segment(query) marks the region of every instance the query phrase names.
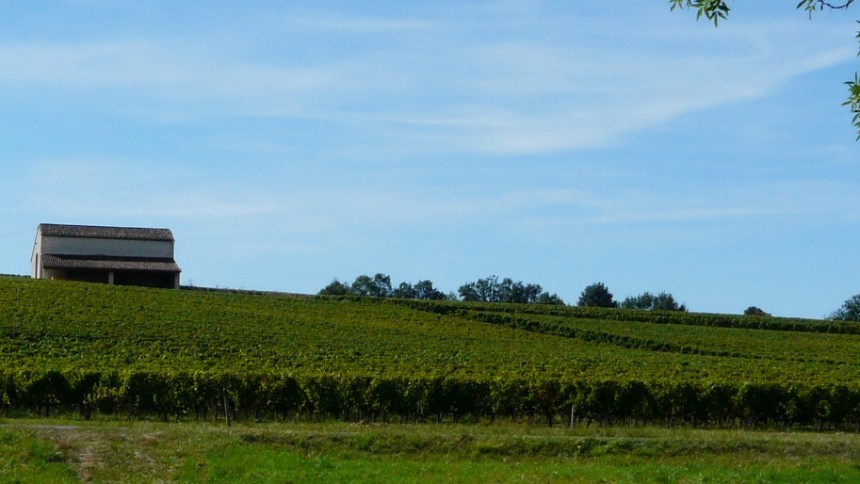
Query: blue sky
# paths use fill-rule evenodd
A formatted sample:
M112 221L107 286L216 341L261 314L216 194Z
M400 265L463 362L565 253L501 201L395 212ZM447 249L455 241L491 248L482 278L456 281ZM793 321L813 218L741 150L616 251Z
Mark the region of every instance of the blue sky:
M790 2L733 2L734 15L717 29L686 12L671 12L663 0L606 1L368 2L125 2L73 0L62 2L0 2L0 167L0 273L27 274L35 229L39 222L171 227L184 284L313 293L335 278L350 281L359 274L388 273L394 282L429 279L446 292L490 274L540 284L573 304L585 285L602 280L619 299L644 292L668 291L694 311L739 313L752 304L781 316L823 317L860 289L860 149L845 106L845 82L857 71L856 12L818 12L811 21Z

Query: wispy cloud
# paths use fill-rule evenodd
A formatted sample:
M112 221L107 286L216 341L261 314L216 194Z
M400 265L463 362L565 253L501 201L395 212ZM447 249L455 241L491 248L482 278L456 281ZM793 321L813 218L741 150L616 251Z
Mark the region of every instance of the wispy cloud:
M27 205L69 219L86 219L100 223L116 220L171 220L181 224L202 221L219 224L251 224L266 221L265 226L277 226L297 235L332 234L348 229L381 229L452 230L489 221L512 232L527 232L539 226L553 231L566 227L639 227L660 225L686 227L691 230L706 225L736 224L752 225L773 220L800 222L807 220L851 221L860 219L860 198L852 184L823 180L750 182L709 188L691 186L688 190L657 190L627 182L594 185L586 179L567 187L509 187L502 190L479 189L467 182L439 189L430 187L332 186L283 187L275 180L266 180L266 173L243 175L236 181L206 178L200 168L153 170L153 164L108 159L95 161L66 160L36 163L29 170Z
M331 34L384 34L413 33L417 31L425 31L441 28L438 23L428 20L404 17L386 17L358 14L346 15L317 10L297 10L284 15L278 15L265 20L266 24L278 29L298 29L316 34L321 32Z
M663 41L644 26L625 33L624 41L595 42L582 20L570 13L563 20L570 23L570 32L502 34L481 19L464 17L452 25L432 20L374 15L346 16L306 10L279 20L299 29L286 38L291 42L311 42L310 36L337 30L346 40L372 33L382 39L345 55L339 43L314 46L315 56L278 55L261 60L254 45L219 50L232 40L200 35L195 38L106 40L59 44L43 41L0 43L0 82L16 89L62 88L85 91L97 102L99 91L125 97L121 110L128 115L144 115L157 119L187 120L203 117L265 117L315 120L351 131L357 123L384 143L394 143L407 132L412 139L424 138L441 149L514 155L591 148L693 111L765 95L797 76L843 62L855 55L849 41L835 46L832 36L808 37L793 28L741 24L728 34L714 37L726 53L676 47L676 57L653 57L653 45ZM504 16L513 7L502 3L495 14ZM559 28L558 18L550 27Z

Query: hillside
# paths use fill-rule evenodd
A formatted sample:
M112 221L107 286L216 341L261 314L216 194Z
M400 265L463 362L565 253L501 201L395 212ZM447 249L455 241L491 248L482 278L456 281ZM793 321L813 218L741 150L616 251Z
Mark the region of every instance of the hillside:
M212 413L226 401L236 415L356 418L451 419L539 414L550 422L567 418L573 409L577 420L635 419L717 424L774 420L785 423L841 425L856 422L860 413L860 332L855 325L785 319L555 307L351 299L161 290L0 277L0 404L6 412L64 407L90 412L200 416Z

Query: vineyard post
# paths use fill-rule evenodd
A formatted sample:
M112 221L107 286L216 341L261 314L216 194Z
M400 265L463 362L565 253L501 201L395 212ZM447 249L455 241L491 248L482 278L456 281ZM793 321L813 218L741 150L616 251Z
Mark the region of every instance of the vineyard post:
M571 404L570 411L570 415L569 428L573 428L574 427L575 419L575 404Z
M227 427L230 427L231 423L230 418L230 414L229 405L227 397L226 387L222 387L222 396L225 420Z

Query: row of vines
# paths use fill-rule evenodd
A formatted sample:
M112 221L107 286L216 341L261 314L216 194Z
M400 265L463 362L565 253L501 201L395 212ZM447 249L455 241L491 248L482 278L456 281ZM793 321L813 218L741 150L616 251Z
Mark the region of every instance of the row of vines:
M78 411L88 418L94 413L167 419L212 419L221 417L261 420L306 419L336 419L358 421L434 422L491 419L531 419L551 425L559 423L617 425L638 424L711 426L857 428L860 423L860 387L734 383L651 383L640 381L585 381L506 379L460 379L437 375L385 378L356 375L315 374L311 375L184 372L163 373L139 371L104 372L58 371L5 371L0 372L0 413Z
M550 315L568 318L591 319L610 321L637 322L672 325L699 326L718 328L758 329L767 330L860 335L860 323L848 321L838 321L762 316L753 316L672 311L651 311L632 309L569 306L529 304L529 305L448 302L442 301L394 300L393 303L409 306L416 309L444 314L455 314L466 315L472 312L488 312L524 315L529 314Z

